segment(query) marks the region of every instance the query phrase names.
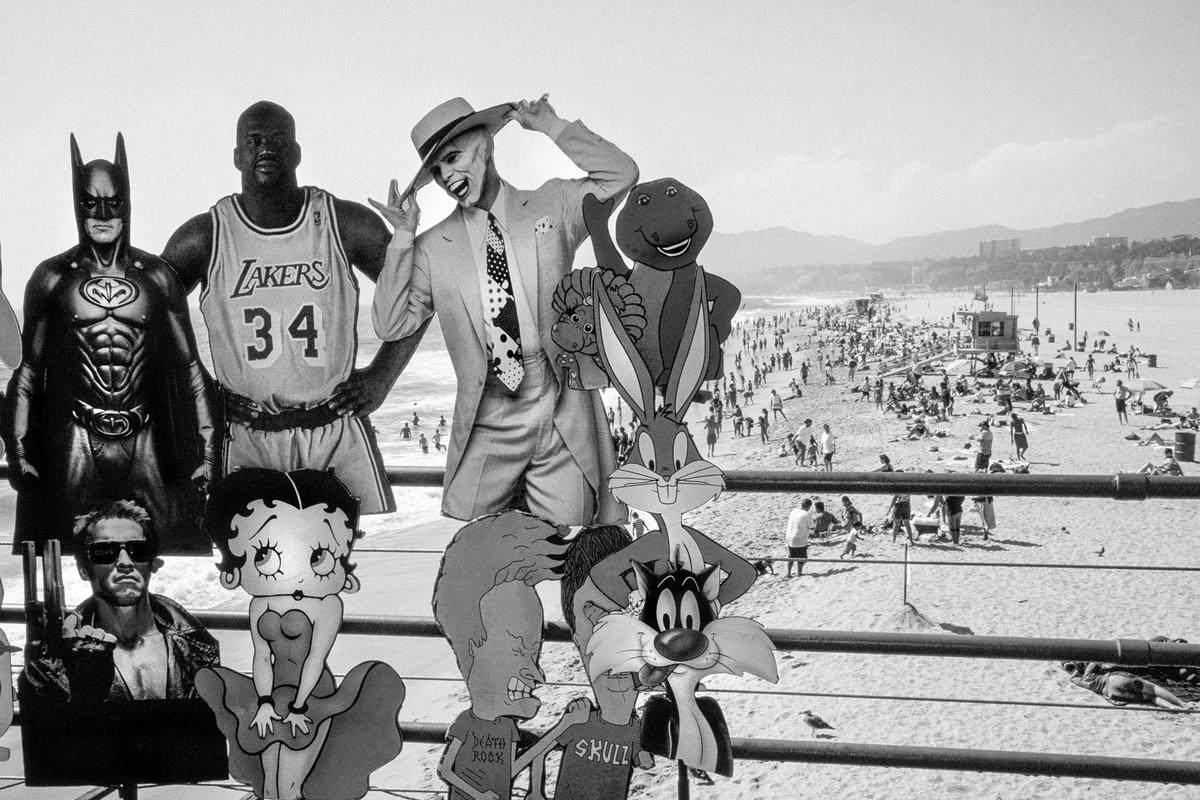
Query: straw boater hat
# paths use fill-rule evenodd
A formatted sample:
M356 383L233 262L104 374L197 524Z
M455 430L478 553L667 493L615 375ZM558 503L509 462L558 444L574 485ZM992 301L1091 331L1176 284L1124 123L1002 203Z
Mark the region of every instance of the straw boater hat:
M517 106L513 103L504 103L476 112L471 104L462 97L455 97L439 105L422 117L411 131L411 139L421 161L421 167L401 197L406 196L431 181L432 177L427 167L440 147L465 131L480 127L495 135L508 121L506 114Z

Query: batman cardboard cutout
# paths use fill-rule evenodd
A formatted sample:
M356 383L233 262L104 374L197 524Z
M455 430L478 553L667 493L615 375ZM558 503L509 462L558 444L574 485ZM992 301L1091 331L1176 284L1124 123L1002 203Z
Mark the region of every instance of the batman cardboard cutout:
M18 494L15 552L22 541L71 540L73 518L107 500L130 499L145 507L162 530L161 549L164 554L209 554L210 545L200 526L204 487L216 471L216 420L209 379L200 364L182 287L174 271L158 258L129 244L130 194L124 140L118 133L115 160L83 162L74 138L70 138L78 245L39 264L26 286L22 364L13 374L7 395L4 433L12 483Z

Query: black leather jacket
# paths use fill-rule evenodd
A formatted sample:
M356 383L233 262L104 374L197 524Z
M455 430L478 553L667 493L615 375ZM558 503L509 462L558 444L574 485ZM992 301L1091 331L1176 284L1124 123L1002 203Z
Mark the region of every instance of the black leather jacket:
M78 656L70 652L53 656L47 654L29 661L19 678L38 700L69 701L133 700L131 694L115 668L111 651L102 655ZM168 668L167 699L182 699L195 697L194 676L199 669L219 665L219 645L215 638L190 614L174 601L162 595L150 594L150 602L155 624L167 642L169 655ZM90 598L76 608L75 612L82 621L90 620L94 614L96 599ZM88 680L77 677L85 672ZM106 685L108 689L106 697L103 690Z

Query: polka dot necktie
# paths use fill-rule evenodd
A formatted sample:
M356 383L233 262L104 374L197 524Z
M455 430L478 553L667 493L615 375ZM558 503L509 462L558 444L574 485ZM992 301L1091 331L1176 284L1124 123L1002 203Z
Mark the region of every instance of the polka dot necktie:
M491 372L514 394L522 382L524 370L517 309L505 249L504 241L494 216L489 213L486 240L486 286L485 309L490 321L488 347Z

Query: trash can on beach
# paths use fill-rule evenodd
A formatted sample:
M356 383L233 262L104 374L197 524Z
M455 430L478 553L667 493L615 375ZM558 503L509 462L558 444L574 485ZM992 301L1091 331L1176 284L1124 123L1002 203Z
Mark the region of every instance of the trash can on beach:
M1177 461L1195 462L1196 431L1180 431L1175 432L1174 451L1174 455Z
M1157 354L1144 354L1147 362L1147 366L1151 368L1157 368Z

